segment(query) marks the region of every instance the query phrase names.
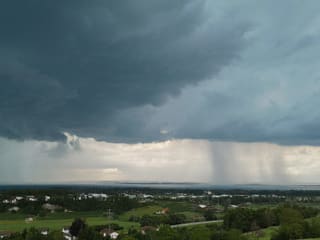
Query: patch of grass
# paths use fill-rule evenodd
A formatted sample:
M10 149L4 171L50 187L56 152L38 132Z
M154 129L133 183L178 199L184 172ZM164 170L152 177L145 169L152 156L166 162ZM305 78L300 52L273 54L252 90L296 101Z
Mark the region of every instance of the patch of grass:
M62 227L71 225L73 218L71 219L60 219L42 220L36 219L32 222L31 223L27 223L23 220L0 220L0 230L21 231L26 228L34 227L37 228L48 228L51 230L60 230ZM85 218L88 225L92 226L101 225L105 225L109 223L115 223L119 225L124 228L126 232L131 226L136 227L140 225L137 223L123 221L113 220L108 221L105 217L87 217L89 218Z
M203 221L205 220L202 214L195 212L187 211L183 211L185 212L179 212L179 214L183 214L185 215L187 219L185 219L189 222L198 221Z
M162 201L158 203L162 208L169 208L170 212L176 213L179 212L193 212L195 211L197 207L192 203L184 201Z
M158 205L150 205L152 206L147 206L139 208L133 209L118 216L118 219L122 221L128 221L131 216L140 217L144 215L151 215L158 211L162 209L162 207Z
M261 237L258 238L260 240L270 240L272 236L272 234L280 227L276 226L271 226L273 227L264 228L266 229L261 229L262 233L263 233ZM249 237L250 240L256 240L257 238L254 233L252 232L248 233L245 233L245 235Z

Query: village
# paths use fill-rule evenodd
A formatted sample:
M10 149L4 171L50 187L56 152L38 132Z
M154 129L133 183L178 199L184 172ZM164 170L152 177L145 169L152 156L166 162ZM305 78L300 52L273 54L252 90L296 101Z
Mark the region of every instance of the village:
M64 190L26 191L11 193L4 191L0 193L0 239L6 239L26 229L34 228L41 236L46 237L59 233L64 239L71 240L76 238L73 225L78 221L78 225L89 226L102 238L115 239L121 239L130 232L137 232L144 235L151 231L159 231L161 226L166 225L176 228L205 224L221 224L229 211L235 209L257 209L273 207L289 203L306 204L316 207L320 200L318 193L284 192L277 192L267 191L263 192L251 191L224 191L202 190L186 191L165 189L161 190L145 189L126 189L95 191L76 191L65 189Z

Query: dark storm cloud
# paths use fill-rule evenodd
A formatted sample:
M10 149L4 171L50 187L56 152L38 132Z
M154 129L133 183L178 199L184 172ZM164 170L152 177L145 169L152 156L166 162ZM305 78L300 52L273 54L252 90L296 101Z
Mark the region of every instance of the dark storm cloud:
M130 125L120 137L115 135L124 124L115 122L113 115L121 110L145 105L162 105L167 97L178 94L184 86L197 83L217 73L236 58L244 43L243 36L249 26L243 22L235 23L230 12L208 11L206 1L174 1L170 0L160 1L110 1L30 0L26 1L10 0L0 2L0 123L0 134L6 137L20 139L64 139L62 132L66 131L83 136L89 136L104 139L144 140L143 136L138 134L131 135ZM136 119L137 125L141 121Z

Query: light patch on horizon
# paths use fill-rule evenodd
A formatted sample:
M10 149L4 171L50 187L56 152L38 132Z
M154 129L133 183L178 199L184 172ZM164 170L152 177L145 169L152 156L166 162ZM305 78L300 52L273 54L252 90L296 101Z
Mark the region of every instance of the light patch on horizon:
M310 146L283 146L267 143L212 142L205 140L193 140L189 139L173 140L160 142L129 144L98 141L92 138L81 138L67 134L68 143L39 141L27 141L21 142L0 138L0 150L2 158L2 166L0 170L0 183L52 183L77 181L81 182L110 180L117 181L167 181L190 182L206 182L214 184L253 183L288 184L305 183L317 183L320 166L319 158L320 154L320 147Z

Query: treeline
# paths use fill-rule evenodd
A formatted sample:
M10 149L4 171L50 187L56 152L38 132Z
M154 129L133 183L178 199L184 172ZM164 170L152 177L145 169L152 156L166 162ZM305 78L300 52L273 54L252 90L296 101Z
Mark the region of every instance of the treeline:
M59 198L54 198L51 203L61 206L66 209L74 211L92 211L99 210L106 211L111 208L114 214L119 214L132 209L140 206L139 202L135 199L130 199L127 197L120 195L109 196L106 200L100 201L102 200L92 198L90 199L75 200L69 197L60 196Z
M145 215L137 219L134 216L133 220L132 218L128 219L131 221L135 221L139 222L141 226L158 226L162 224L167 224L172 225L184 223L186 222L186 216L183 214L175 214L171 213L167 215Z
M272 237L272 240L287 240L294 239L311 238L320 237L320 223L319 219L315 218L307 220L304 220L304 217L302 213L296 209L285 208L287 209L283 209L280 220L280 226L278 230Z
M301 219L313 217L317 215L319 210L315 208L296 205L285 204L274 208L263 208L259 209L241 208L234 209L227 211L224 217L224 225L225 229L238 229L244 232L254 231L258 229L272 226L276 226L280 225L283 219L295 217L288 214L293 211L297 213L301 216Z
M124 212L140 206L139 202L135 199L130 199L127 197L120 195L113 195L104 200L91 198L91 199L76 200L71 197L67 196L55 196L50 200L50 204L56 205L60 207L59 209L56 209L56 211L64 211L65 208L71 211L106 211L111 208L114 214L120 214ZM19 212L22 213L32 215L45 215L48 211L42 208L43 204L46 203L43 198L39 198L38 201L31 202L24 199L19 201L13 205L9 205L2 202L0 204L0 212L6 212L11 206L19 207Z

